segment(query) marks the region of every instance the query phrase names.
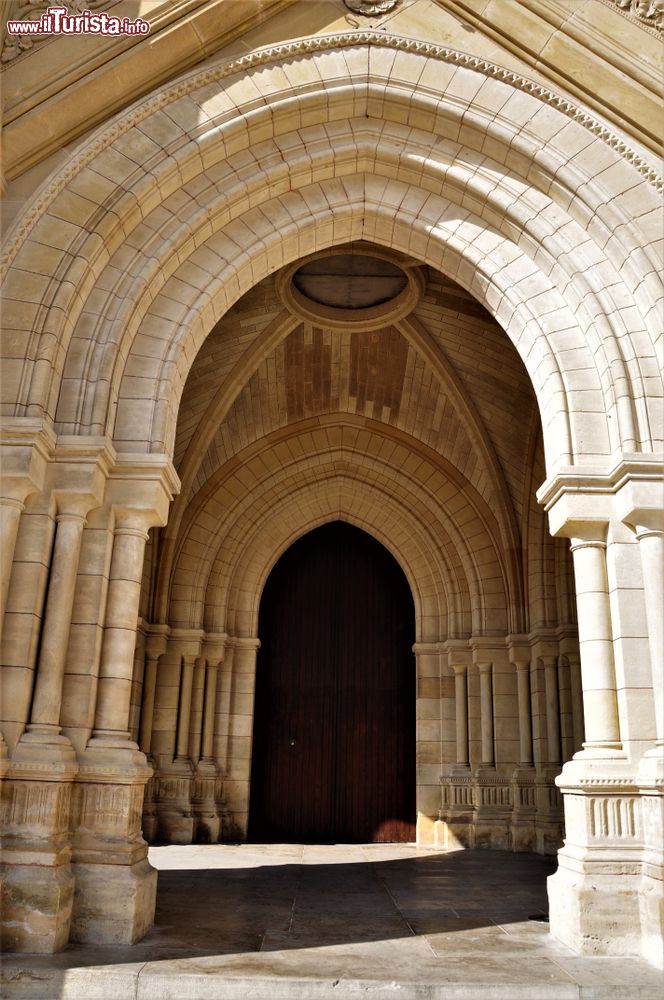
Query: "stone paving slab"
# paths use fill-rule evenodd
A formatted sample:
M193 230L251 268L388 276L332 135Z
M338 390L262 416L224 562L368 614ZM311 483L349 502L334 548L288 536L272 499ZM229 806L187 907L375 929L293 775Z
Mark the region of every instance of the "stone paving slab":
M307 1000L354 997L398 1000L662 1000L662 975L640 960L578 956L549 936L547 922L528 919L546 912L545 878L555 867L550 859L502 852L464 851L442 853L407 845L195 845L151 848L151 862L160 870L156 926L134 947L72 945L56 956L6 956L2 971L2 997L11 1000Z

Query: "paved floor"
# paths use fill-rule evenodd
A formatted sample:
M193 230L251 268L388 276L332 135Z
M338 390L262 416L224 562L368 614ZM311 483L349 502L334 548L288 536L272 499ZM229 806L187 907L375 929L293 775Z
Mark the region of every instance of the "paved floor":
M661 975L641 961L607 958L580 958L549 937L547 922L528 918L544 916L546 908L545 878L554 869L550 860L535 856L496 852L462 851L444 854L408 845L228 846L159 847L151 849L151 862L160 870L156 926L134 948L73 945L57 956L7 956L3 966L3 997L54 1000L268 1000L364 997L378 1000L657 1000L663 996Z

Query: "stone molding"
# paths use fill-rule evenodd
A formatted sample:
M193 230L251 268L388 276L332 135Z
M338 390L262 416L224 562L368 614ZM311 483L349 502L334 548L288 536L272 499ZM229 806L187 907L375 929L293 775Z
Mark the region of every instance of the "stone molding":
M275 288L286 309L300 319L331 329L351 329L358 332L382 329L387 325L396 324L411 313L417 306L425 290L425 281L421 267L403 261L402 256L386 248L376 247L366 251L366 256L378 258L395 264L407 278L407 285L399 294L385 302L375 306L352 310L319 304L307 297L294 286L292 279L298 269L311 261L345 253L347 249L344 245L320 251L295 261L283 269L275 278ZM354 250L355 254L362 255L362 250Z
M617 11L639 27L659 38L664 30L664 0L599 0L606 6Z
M3 418L0 428L0 445L2 484L1 493L3 498L23 503L30 494L38 491L42 488L49 463L53 458L56 446L57 437L50 425L38 418Z
M658 191L664 190L664 179L650 163L628 145L626 141L577 105L544 86L481 58L446 47L376 31L362 31L308 38L259 49L226 64L187 74L179 83L167 86L132 110L119 116L111 125L104 125L69 158L68 164L38 190L29 208L12 227L6 238L0 272L1 277L10 265L33 227L54 199L79 172L116 139L157 111L205 86L269 63L322 51L373 45L414 54L470 69L527 93L576 122L603 141L636 169Z
M583 536L595 524L598 530L612 520L627 521L636 516L639 509L650 512L662 510L662 466L660 457L655 454L625 458L608 471L595 468L571 467L558 472L544 483L537 492L537 499L548 514L551 533L555 536Z

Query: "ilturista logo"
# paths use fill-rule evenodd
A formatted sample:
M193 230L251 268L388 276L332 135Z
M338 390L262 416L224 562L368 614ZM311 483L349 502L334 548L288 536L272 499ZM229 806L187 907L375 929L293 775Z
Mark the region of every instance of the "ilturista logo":
M150 31L150 23L140 18L134 19L86 10L76 13L72 13L64 7L49 7L38 20L7 21L7 32L11 35L25 35L36 36L54 34L108 35L112 36L127 35L147 35Z

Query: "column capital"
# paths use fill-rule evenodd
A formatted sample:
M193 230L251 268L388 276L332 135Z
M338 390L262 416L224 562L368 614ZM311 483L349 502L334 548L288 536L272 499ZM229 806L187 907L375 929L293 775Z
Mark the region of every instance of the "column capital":
M506 662L508 653L505 647L505 641L503 637L479 636L474 636L468 641L472 652L472 662L479 667L481 663L488 663L490 666L495 663Z
M664 480L661 474L649 479L641 478L637 480L631 479L623 485L617 496L618 517L639 536L647 532L664 532Z
M23 504L29 495L42 489L48 465L52 458L56 442L56 436L50 425L40 418L3 418L0 428L0 466L2 470L2 499Z
M174 653L194 659L200 655L204 634L202 629L171 628L168 643Z
M511 634L506 637L506 642L509 660L517 669L524 667L529 667L533 655L530 643L529 636L524 634Z
M466 673L469 665L471 661L465 662L461 662L455 661L449 663L449 667L454 671L455 675L462 675Z
M261 643L260 639L253 637L229 637L226 644L227 648L231 648L241 650L257 650L261 648Z
M412 647L412 651L417 655L436 655L440 653L443 647L443 644L439 642L415 642Z
M145 631L146 635L146 644L145 648L148 656L158 658L166 651L171 630L169 626L161 624L147 626Z
M89 436L59 435L57 441L53 460L49 466L45 485L53 494L56 504L56 514L86 516L89 512L102 504L107 479L115 461L116 453L109 439L105 437Z
M531 651L531 657L536 658L557 657L559 654L559 641L555 629L550 629L543 628L534 630L528 634Z
M120 453L109 477L105 502L113 508L116 519L122 523L144 524L146 530L150 527L166 525L171 499L180 491L180 482L169 456L161 454L136 454Z
M227 633L206 633L203 639L203 653L210 662L211 665L216 666L223 661L228 640Z
M604 466L595 465L564 467L546 481L537 492L537 498L548 514L551 534L555 536L583 538L594 523L608 525L610 520L624 520L629 514L629 502L636 503L637 510L643 491L652 496L653 484L661 483L661 458L655 454L622 455L617 459L609 459ZM662 506L660 485L659 497L655 504L647 503L648 509L652 506Z

